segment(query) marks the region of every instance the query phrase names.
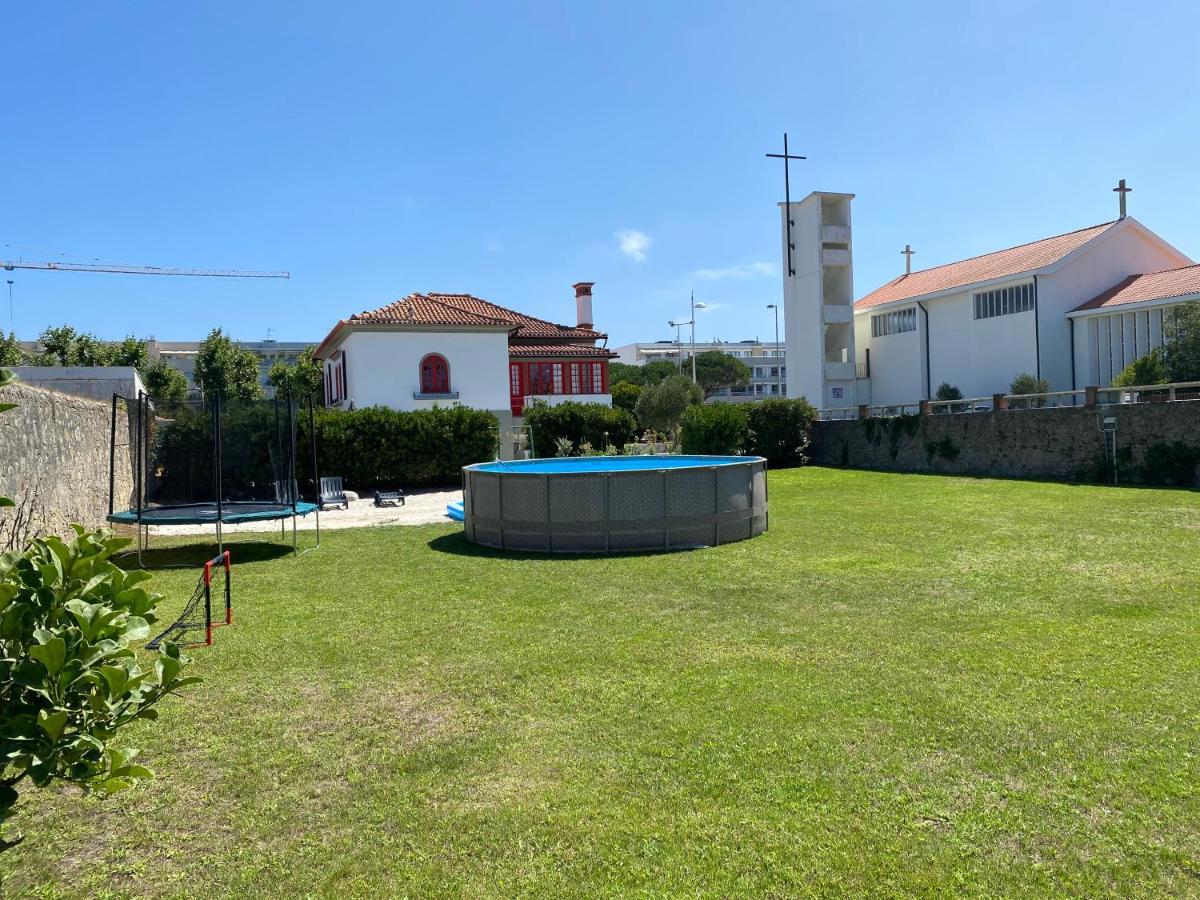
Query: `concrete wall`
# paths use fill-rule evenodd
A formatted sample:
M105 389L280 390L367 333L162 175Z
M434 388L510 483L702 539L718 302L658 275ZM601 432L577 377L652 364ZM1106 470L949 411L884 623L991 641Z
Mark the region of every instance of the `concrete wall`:
M64 367L42 366L16 366L11 368L23 383L39 386L64 393L109 403L114 393L131 398L136 398L140 392L144 394L145 388L135 367Z
M0 495L12 497L17 507L0 509L0 549L21 545L30 538L47 534L68 535L72 521L93 528L104 524L107 511L111 404L71 396L18 382L0 390L0 401L20 404L15 409L0 414ZM128 421L122 410L118 415L118 437L116 493L120 506L124 509L133 490Z
M1105 444L1099 428L1099 417L1116 416L1122 482L1144 480L1138 470L1145 465L1148 448L1180 441L1193 449L1200 460L1200 401L1143 404L1095 409L1062 408L814 422L809 457L814 464L899 471L1065 480L1097 480Z
M348 401L353 401L357 409L378 405L404 411L432 408L437 403L444 407L457 403L471 408L495 411L510 409L508 331L361 331L350 334L340 348L346 354ZM413 395L420 392L420 362L428 353L439 353L445 357L450 369L450 389L459 394L456 399L418 399Z

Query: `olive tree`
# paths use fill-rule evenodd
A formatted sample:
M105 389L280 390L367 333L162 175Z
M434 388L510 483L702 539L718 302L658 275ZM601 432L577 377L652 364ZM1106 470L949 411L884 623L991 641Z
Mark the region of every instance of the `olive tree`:
M656 384L650 385L643 390L636 403L636 416L639 424L660 433L674 435L688 407L704 401L703 390L686 377L674 375Z

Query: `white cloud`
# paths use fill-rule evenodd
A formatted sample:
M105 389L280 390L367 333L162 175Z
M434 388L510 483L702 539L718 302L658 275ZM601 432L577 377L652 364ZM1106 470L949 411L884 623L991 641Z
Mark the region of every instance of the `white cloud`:
M696 279L711 280L736 279L741 280L770 276L775 273L775 266L769 262L761 261L754 261L748 263L732 265L720 268L709 268L696 270L693 274Z
M647 251L652 241L650 237L641 231L631 229L614 232L614 236L622 253L637 262L644 262L647 257Z

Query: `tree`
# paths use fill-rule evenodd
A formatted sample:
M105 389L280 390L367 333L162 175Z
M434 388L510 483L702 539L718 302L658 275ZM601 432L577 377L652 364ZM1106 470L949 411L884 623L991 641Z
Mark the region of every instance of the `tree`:
M1151 352L1133 361L1112 380L1112 387L1130 387L1166 383L1167 376L1160 348L1154 348Z
M729 354L716 350L709 350L695 356L696 383L702 388L705 398L711 397L718 390L748 383L750 379L750 369L742 362Z
M1164 322L1164 358L1166 379L1171 382L1200 381L1200 301L1192 301L1174 308Z
M119 342L107 345L107 360L106 365L117 366L127 366L141 369L147 365L149 360L147 343L130 335Z
M215 328L201 344L197 354L193 378L205 395L210 397L219 395L223 400L244 401L259 399L263 394L259 381L260 369L258 357L252 351L227 337L220 328Z
M627 383L644 387L652 384L656 384L668 377L679 374L676 364L663 360L657 360L641 365L632 365L615 362L609 362L609 381L610 387L620 383Z
M290 396L298 401L323 395L324 387L324 371L322 362L313 356L314 347L305 347L296 359L295 364L289 364L281 360L276 362L271 368L268 375L268 382L280 396Z
M0 366L22 365L27 357L14 333L10 332L7 336L0 332Z
M948 401L961 400L963 396L961 390L956 386L943 382L938 387L934 398L939 401Z
M188 386L186 377L177 369L160 359L146 367L141 373L148 395L158 408L166 411L177 407L187 398Z
M1048 381L1027 373L1023 373L1016 376L1011 383L1009 393L1013 395L1021 395L1046 393L1050 391L1050 386Z
M12 819L20 795L18 789L26 779L38 788L64 782L107 795L124 789L152 773L132 761L137 752L113 747L116 736L137 720L153 721L157 716L156 704L169 694L200 679L181 675L187 662L174 644L164 643L156 660L146 667L133 648L148 636L160 595L149 592L140 584L151 576L143 571L125 572L109 560L112 553L131 542L103 529L91 533L75 525L76 536L67 543L56 537L34 540L23 552L0 555L0 602L5 608L0 635L0 828ZM0 836L0 851L20 841Z
M637 402L643 391L643 387L637 384L626 382L610 385L613 406L634 414Z
M704 398L702 389L687 378L677 375L673 375L658 383L646 387L638 399L635 410L639 423L659 433L670 434L675 432L689 406L702 402Z
M148 359L148 350L145 342L129 335L120 342L112 343L102 341L93 334L77 332L71 325L64 325L44 330L38 338L44 352L36 361L40 365L63 366L144 366Z

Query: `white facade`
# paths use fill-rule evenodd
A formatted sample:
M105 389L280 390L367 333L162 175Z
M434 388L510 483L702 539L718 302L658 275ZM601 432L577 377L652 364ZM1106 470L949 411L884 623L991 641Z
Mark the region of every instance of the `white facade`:
M1190 264L1189 258L1131 218L1125 218L1051 264L1017 274L859 309L854 314L859 369L870 381L860 385L858 402L879 405L911 404L933 396L942 382L956 386L967 398L1007 392L1014 377L1025 372L1047 380L1051 390L1074 390L1090 385L1107 385L1120 369L1161 340L1161 316L1141 312L1098 309L1082 313L1072 311L1130 275L1166 270ZM1005 289L1005 314L977 317L976 297ZM853 405L827 402L825 407Z
M335 391L336 402L330 404L342 408L380 406L406 411L458 404L478 409L507 412L509 408L509 389L505 376L509 364L508 329L442 330L426 327L419 330L375 330L351 332L328 356L327 367L334 371L345 366L345 391ZM449 368L449 393L432 397L421 393L421 361L431 352L444 356Z
M798 203L780 204L784 262L783 283L786 343L788 348L787 395L806 398L817 408L855 405L856 401L856 378L850 204L852 194L814 192ZM792 248L790 255L792 272L788 272L789 217Z

